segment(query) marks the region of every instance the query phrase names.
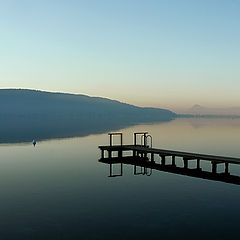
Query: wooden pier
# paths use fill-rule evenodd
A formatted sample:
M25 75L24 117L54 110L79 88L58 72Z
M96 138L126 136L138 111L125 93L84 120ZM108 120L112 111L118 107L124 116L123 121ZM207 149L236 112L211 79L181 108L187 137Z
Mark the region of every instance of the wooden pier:
M229 171L229 164L240 164L240 158L229 157L195 153L186 152L162 149L152 148L152 137L146 132L142 132L138 133L134 133L133 145L123 145L123 138L122 133L109 133L109 137L110 143L108 146L99 146L101 153L101 159L98 161L105 163L110 164L110 176L114 176L112 173L112 164L121 163L121 171L122 173L122 164L129 164L135 166L139 167L152 169L169 172L201 178L214 180L227 182L231 183L240 184L240 177L231 175ZM211 167L210 171L203 171L201 167L201 161L208 161L211 163ZM120 138L120 145L113 145L113 137L117 136L121 137ZM224 171L218 174L217 167L220 163L224 165ZM189 161L195 161L195 168L189 168ZM183 161L183 167L178 167L176 163L178 160ZM166 164L166 157L170 157L171 163ZM130 152L130 156L124 156L123 152ZM156 155L160 157L161 161L159 163L156 159ZM117 156L113 156L115 152L117 152ZM118 176L121 176L121 172ZM149 139L150 143L148 144Z

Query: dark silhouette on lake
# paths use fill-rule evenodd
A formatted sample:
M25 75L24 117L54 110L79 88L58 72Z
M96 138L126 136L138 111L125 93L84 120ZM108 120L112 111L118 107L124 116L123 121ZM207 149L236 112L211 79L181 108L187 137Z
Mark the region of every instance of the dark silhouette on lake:
M2 89L0 92L0 143L20 142L31 141L35 139L39 140L53 138L61 138L66 137L83 136L95 133L101 133L141 123L169 121L175 118L176 114L168 110L155 108L143 108L104 98L95 97L91 97L84 95L79 95L59 93L54 93L31 90L11 89Z

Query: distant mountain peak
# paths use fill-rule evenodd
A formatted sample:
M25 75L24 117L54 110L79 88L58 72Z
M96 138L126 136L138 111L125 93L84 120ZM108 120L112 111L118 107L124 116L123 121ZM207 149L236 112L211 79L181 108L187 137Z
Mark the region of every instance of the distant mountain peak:
M190 111L199 111L204 109L208 109L207 108L198 104L196 104L192 106L189 110Z
M221 115L232 116L232 115L236 116L240 116L240 107L230 107L226 108L208 107L202 106L198 104L196 104L194 105L185 112L188 114L205 115Z
M203 107L201 105L197 104L196 104L191 107L194 108Z
M193 108L202 108L202 106L198 104L196 104L191 107Z

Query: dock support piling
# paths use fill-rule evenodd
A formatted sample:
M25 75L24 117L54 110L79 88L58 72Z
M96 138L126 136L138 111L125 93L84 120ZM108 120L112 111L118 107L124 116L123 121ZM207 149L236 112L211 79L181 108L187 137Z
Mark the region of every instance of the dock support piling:
M166 159L164 155L162 155L161 158L161 163L164 167L166 163Z
M188 160L187 159L183 159L184 164L184 168L187 169L188 167Z
M229 174L229 163L227 162L225 162L225 174Z
M176 156L172 156L172 166L176 166L175 157Z
M133 150L133 157L137 156L136 155L136 150Z
M108 158L112 158L112 151L108 150Z
M151 153L151 162L155 163L154 162L154 153Z
M104 156L104 150L101 150L101 157L103 160Z
M217 166L216 162L212 161L212 173L217 173Z
M200 159L197 159L197 170L201 170L200 165Z
M118 157L121 158L122 158L122 150L119 150L118 153Z

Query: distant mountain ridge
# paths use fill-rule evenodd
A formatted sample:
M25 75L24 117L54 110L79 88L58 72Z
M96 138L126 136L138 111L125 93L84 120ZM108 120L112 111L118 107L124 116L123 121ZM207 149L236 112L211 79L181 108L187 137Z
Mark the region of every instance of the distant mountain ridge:
M121 126L126 126L141 123L164 121L168 121L176 117L175 113L165 109L153 108L144 108L101 97L92 97L85 95L79 94L57 93L34 90L22 89L0 89L0 142L8 142L27 141L34 138L41 139L56 137L64 137L85 135L96 132L100 132L115 129Z
M114 114L114 116L119 116L124 113L131 114L127 117L135 116L133 115L140 113L141 119L150 118L146 115L142 115L143 111L147 111L148 115L150 113L156 114L159 118L167 118L175 116L175 113L165 109L155 108L149 108L139 107L118 101L105 98L97 97L91 97L86 95L78 94L58 93L52 92L48 92L36 90L16 89L2 89L0 92L0 101L1 115L8 114L21 114L19 115L28 114L49 114L51 115L55 113L60 114L68 113L69 114L74 113L79 113L82 115L88 113L95 114L99 115Z

